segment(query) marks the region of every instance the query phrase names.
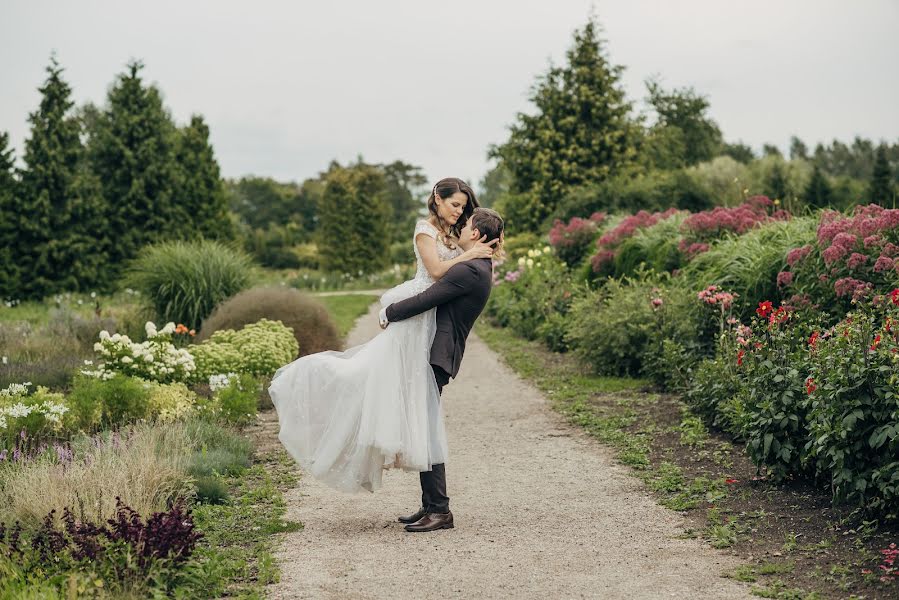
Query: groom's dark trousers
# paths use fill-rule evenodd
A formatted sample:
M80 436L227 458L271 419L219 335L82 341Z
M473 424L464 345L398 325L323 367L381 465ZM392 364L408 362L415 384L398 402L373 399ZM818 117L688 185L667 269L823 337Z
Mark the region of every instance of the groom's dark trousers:
M415 296L390 305L386 309L386 316L389 322L401 321L436 307L436 330L429 357L440 392L452 377L457 377L465 348L466 340L475 321L485 306L492 287L492 261L488 259L475 259L457 264L450 268L442 278L425 291ZM432 513L445 513L449 511L449 500L446 494L446 480L444 464L432 465L432 470L420 473L423 509Z
M432 470L420 472L420 481L422 492L422 505L428 513L449 513L449 499L447 495L445 465L441 463L432 465ZM450 375L443 369L436 365L431 365L434 373L439 391L442 396L442 389L450 381Z

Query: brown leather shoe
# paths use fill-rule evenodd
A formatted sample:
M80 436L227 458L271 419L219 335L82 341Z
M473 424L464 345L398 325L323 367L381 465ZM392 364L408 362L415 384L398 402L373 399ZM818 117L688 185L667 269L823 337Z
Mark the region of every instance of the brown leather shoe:
M420 520L426 514L426 510L422 507L417 512L412 515L405 517L398 517L398 521L405 524L409 524L414 523Z
M453 522L453 516L451 512L446 513L427 513L417 522L405 526L406 532L427 532L442 529L450 529L454 527Z

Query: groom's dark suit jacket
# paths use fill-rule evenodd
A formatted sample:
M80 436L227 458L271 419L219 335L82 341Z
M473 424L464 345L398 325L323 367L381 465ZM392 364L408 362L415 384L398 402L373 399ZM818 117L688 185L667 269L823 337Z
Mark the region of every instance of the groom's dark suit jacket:
M492 262L489 258L466 261L451 267L443 277L422 293L391 305L385 310L388 322L401 321L436 307L436 333L431 349L430 364L438 366L455 379L458 373L464 351L467 337L475 321L484 308L492 288Z

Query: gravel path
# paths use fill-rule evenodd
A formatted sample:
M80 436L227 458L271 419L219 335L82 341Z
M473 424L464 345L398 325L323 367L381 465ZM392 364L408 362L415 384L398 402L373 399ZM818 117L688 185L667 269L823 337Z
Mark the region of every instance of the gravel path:
M471 336L459 378L443 389L451 457L447 464L448 487L456 528L430 533L408 534L394 518L417 510L420 498L417 473L386 472L383 488L373 495L343 495L304 477L287 495L288 518L304 523L305 529L285 535L277 556L282 570L281 582L269 588L271 598L751 598L746 587L719 574L736 566L736 560L693 539L676 539L688 525L683 516L657 505L627 468L615 462L609 450L568 425L550 409L540 393L513 374L476 336ZM348 346L359 344L379 332L374 306L349 335Z

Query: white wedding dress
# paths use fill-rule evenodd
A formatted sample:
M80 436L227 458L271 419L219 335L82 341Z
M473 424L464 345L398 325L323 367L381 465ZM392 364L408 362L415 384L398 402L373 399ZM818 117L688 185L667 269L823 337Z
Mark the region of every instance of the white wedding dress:
M429 471L432 465L446 462L447 446L438 389L429 361L430 348L434 338L436 308L409 319L392 323L370 341L342 352L330 351L304 356L277 370L268 389L280 421L279 439L306 472L327 485L346 492L373 491L380 487L383 469L396 467L412 471ZM416 224L413 242L417 263L416 277L387 291L380 299L382 307L415 295L434 284L423 263L414 240L421 233L433 238L440 260L449 260L461 254L461 250L449 248L437 239L437 230L425 220Z

